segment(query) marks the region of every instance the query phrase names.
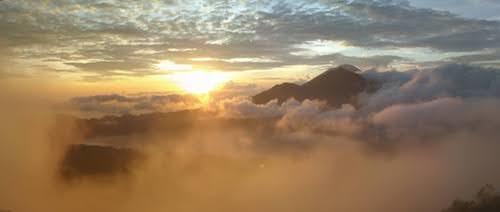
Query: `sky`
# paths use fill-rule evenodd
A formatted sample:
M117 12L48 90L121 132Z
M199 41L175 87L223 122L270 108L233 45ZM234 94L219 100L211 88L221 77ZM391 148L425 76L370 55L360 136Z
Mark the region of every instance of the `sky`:
M265 0L217 0L92 1L88 0L58 1L53 0L35 1L2 0L0 6L0 79L8 83L31 89L44 89L59 96L81 95L99 93L182 92L175 80L175 74L199 71L225 75L230 82L270 85L282 81L300 82L310 78L329 67L349 63L364 69L395 70L402 71L436 66L449 63L466 63L489 67L499 67L500 43L500 18L497 13L500 8L500 2L495 0L445 0L441 1L419 0Z
M441 211L458 199L471 199L484 184L500 188L500 131L500 0L152 0L148 1L128 0L0 0L0 211L83 211L177 211L181 212L268 211L291 211L408 212ZM269 98L294 97L281 102L276 99L260 104L250 97L268 89ZM274 86L285 82L300 84L308 82L305 86L286 84Z

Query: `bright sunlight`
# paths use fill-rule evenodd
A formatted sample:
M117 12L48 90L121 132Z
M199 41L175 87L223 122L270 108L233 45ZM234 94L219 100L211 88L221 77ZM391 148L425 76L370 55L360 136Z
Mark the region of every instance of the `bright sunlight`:
M213 72L195 71L196 72L176 73L171 75L171 77L179 87L180 87L185 91L190 93L199 94L207 93L214 90L220 86L229 79L229 75L226 73L217 72Z

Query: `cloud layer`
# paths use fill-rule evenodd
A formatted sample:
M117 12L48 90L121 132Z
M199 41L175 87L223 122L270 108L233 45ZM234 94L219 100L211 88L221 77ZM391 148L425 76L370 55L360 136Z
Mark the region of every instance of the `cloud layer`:
M108 94L108 95L85 96L72 98L69 102L61 106L67 110L74 112L78 115L82 116L93 116L114 115L135 114L139 114L157 112L167 112L194 109L201 107L201 102L196 96L172 94L168 95L162 94L151 94L129 95Z
M202 69L234 71L247 70L263 70L290 65L327 65L349 63L365 67L410 66L419 66L453 61L453 58L473 54L475 57L468 57L468 62L497 66L496 53L500 47L500 22L493 20L467 19L449 12L418 8L406 1L368 1L364 0L346 1L312 1L308 0L294 1L210 1L198 0L193 2L179 1L156 1L150 2L120 1L97 2L93 1L80 1L73 3L57 1L0 1L0 28L4 33L0 41L0 45L14 54L25 67L8 72L28 72L33 75L33 70L56 72L70 72L82 77L99 78L127 76L147 76L167 73L174 70L160 70L154 65L167 60L179 65L192 64L195 69ZM296 52L310 52L305 55Z

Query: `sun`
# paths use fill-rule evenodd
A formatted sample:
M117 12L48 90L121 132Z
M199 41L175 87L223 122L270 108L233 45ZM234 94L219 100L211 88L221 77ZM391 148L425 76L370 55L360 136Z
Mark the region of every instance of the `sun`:
M219 72L217 72L193 71L195 72L176 73L171 76L177 85L185 91L189 93L198 94L203 94L208 93L214 90L220 86L225 82L229 80L228 74Z

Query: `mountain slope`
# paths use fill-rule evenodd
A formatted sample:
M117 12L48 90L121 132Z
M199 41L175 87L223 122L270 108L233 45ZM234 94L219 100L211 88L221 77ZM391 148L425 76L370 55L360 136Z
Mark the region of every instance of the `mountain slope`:
M328 69L328 70L307 82L302 85L299 85L291 83L283 83L275 86L252 97L252 101L257 104L264 104L276 98L280 104L290 98L294 98L299 101L302 101L308 99L312 100L317 99L326 101L331 106L337 107L343 104L351 104L356 105L356 98L358 94L369 89L371 83L358 74L361 70L351 65L342 65L335 68Z

